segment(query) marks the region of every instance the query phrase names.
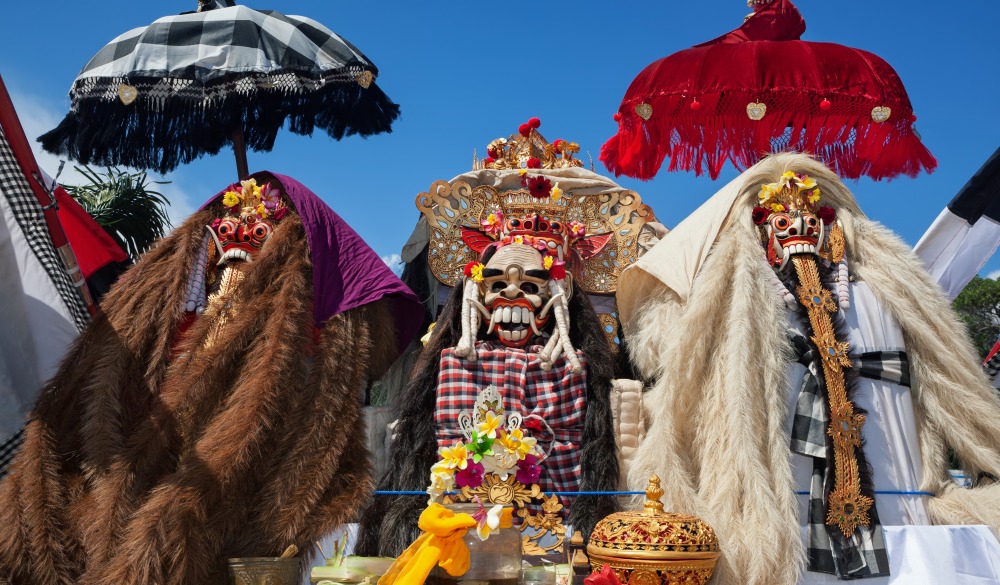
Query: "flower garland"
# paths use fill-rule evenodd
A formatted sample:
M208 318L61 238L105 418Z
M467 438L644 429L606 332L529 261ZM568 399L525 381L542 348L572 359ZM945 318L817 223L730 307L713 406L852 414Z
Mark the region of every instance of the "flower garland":
M790 206L813 211L820 220L826 225L832 224L836 219L836 213L834 209L827 206L823 206L816 209L816 204L821 200L821 191L814 179L804 174L797 174L793 171L785 171L777 182L762 185L758 195L759 204L752 209L751 216L753 222L757 225L762 225L767 222L772 214L787 212Z
M235 214L239 206L239 216L243 218L252 217L256 219L265 219L270 217L277 221L284 217L288 210L282 203L280 197L280 191L269 183L258 186L254 177L243 181L238 185L234 185L223 194L222 204Z
M517 481L525 485L530 485L538 481L541 471L539 464L545 457L535 438L526 435L520 427L520 415L512 415L505 420L502 411L502 404L495 404L484 401L483 396L496 395L496 389L492 385L484 389L477 404L475 426L466 430L467 443L460 440L451 445L438 448L439 461L431 467L430 484L427 489L430 504L437 501L446 493L456 488L476 488L483 484L487 473L494 474L505 480L513 473ZM490 409L481 408L480 402L490 405ZM463 412L460 416L460 421L469 415Z

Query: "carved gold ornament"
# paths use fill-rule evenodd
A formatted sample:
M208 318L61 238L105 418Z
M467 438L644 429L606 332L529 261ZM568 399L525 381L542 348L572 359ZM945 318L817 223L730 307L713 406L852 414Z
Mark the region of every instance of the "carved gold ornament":
M839 221L835 221L830 228L826 244L821 250L819 255L833 264L840 263L845 254L846 247L844 233Z
M611 238L599 253L584 261L582 270L574 276L574 281L588 293L613 294L616 290L620 273L638 259L640 231L645 224L656 220L653 212L634 191L628 190L602 194L581 196L568 192L558 199L532 197L527 189L499 190L491 186L482 185L474 188L464 181L437 181L425 192L416 196L416 205L427 220L430 231L428 258L431 271L440 282L452 287L462 281L464 267L470 262L478 260L478 255L466 245L462 237L462 226L476 228L492 213L499 210L507 217L525 216L532 213L566 224L574 220L584 224L587 235L612 234Z
M837 526L846 537L850 537L859 526L870 526L870 520L867 513L874 503L872 499L861 494L860 475L856 450L861 444L861 431L866 417L854 412L854 406L846 394L843 369L851 366L848 342L838 342L830 314L838 312L834 301L811 302L820 295L817 291L824 290L814 256L799 255L792 258L800 284L798 290L800 301L805 308L814 334L812 338L820 355L826 387L831 419L828 433L832 438L834 447L834 488L828 498L827 524Z
M454 499L460 502L469 502L474 500L477 496L482 500L493 504L512 505L520 508L530 503L542 495L538 485L525 486L516 480L512 474L505 479L501 479L496 473L486 473L482 484L475 488L463 487L459 493L455 494Z
M519 529L522 533L522 554L537 556L564 552L564 547L566 528L562 521L561 511L563 507L557 496L553 495L546 498L542 495L542 512L538 514L531 514L527 509L522 508L517 511L517 515L523 519ZM551 535L554 539L551 544L545 545L540 544L547 535ZM535 530L534 534L529 535L523 534L529 527Z

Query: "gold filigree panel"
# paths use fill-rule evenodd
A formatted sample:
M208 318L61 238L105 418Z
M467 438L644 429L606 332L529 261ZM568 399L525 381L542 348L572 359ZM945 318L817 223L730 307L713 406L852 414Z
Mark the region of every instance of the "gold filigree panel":
M636 192L627 190L595 195L578 195L567 193L557 201L547 198L532 198L526 189L499 191L491 186L473 187L464 181L437 181L425 192L416 197L416 205L429 223L428 261L432 272L443 285L454 286L460 282L465 264L479 258L462 240L462 227L481 229L481 223L493 210L501 210L507 218L537 213L551 220L568 221L575 220L585 224L588 235L612 234L610 241L597 255L585 261L581 272L573 280L589 293L612 294L616 293L619 274L638 259L640 231L645 224L656 220L652 210Z

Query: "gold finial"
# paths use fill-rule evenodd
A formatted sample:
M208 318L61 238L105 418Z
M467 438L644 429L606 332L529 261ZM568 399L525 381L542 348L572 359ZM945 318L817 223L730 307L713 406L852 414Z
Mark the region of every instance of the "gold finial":
M660 486L660 478L656 475L652 475L650 479L645 491L647 499L644 504L644 513L647 515L655 515L664 513L664 507L660 500L664 493L663 489Z

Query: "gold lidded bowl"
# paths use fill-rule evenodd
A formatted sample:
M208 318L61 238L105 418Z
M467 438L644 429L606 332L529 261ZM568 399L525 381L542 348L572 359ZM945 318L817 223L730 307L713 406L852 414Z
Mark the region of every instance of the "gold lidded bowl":
M643 510L614 513L599 521L592 533L586 550L594 571L600 571L606 563L624 585L704 585L711 577L720 554L717 538L711 526L695 516L665 512L660 499L663 494L659 477L653 475L647 486Z
M229 558L228 563L230 585L299 585L300 558L258 557L246 557L244 558Z

